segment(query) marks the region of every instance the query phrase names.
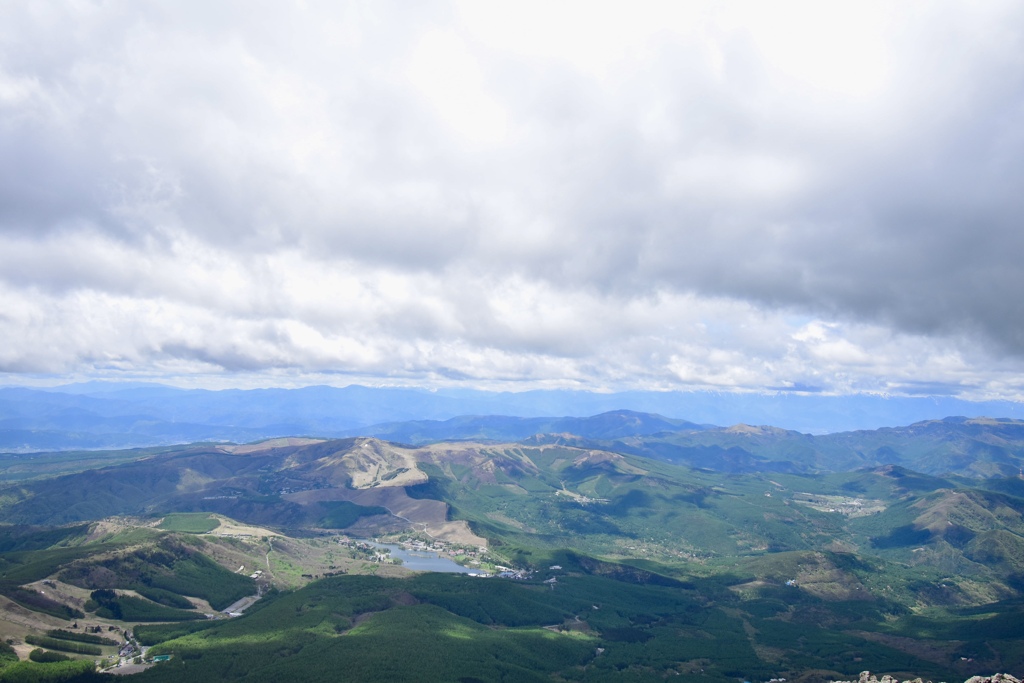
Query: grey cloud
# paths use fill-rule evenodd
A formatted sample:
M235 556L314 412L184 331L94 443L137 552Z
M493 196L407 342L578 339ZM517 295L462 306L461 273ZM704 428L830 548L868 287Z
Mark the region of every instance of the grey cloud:
M941 6L895 22L890 81L874 96L845 95L774 72L747 31L718 26L704 34L654 30L610 67L589 69L569 58L530 52L530 45L491 45L446 4L281 7L246 3L211 9L187 3L65 8L11 3L0 15L0 135L0 234L13 255L0 260L0 283L57 297L89 292L202 309L251 339L237 349L219 344L205 327L186 340L159 329L138 354L180 358L234 370L355 364L380 370L390 363L449 376L465 373L458 360L480 354L487 373L543 373L545 357L569 375L600 374L601 359L615 358L611 373L663 374L678 355L679 376L750 355L751 376L769 386L821 386L829 383L784 355L791 326L762 320L749 323L778 337L761 349L730 322L700 337L681 303L659 304L641 316L627 310L663 296L746 302L769 317L818 316L902 334L943 336L954 346L983 341L1011 359L1024 355L1024 311L1014 295L1023 290L1024 140L1017 130L1024 99L1019 8L989 10L974 24L966 10ZM469 46L488 96L508 119L504 138L476 141L414 82L412 56L432 29ZM264 338L247 324L263 318L306 325L313 341L298 342L287 333ZM358 272L358 282L325 297L309 280L335 269ZM728 349L725 362L679 347L684 336ZM382 284L395 272L410 275L409 294L387 292ZM334 353L331 346L363 335L369 350ZM268 262L283 251L297 255L288 275ZM445 94L453 76L437 66L435 85ZM679 316L682 332L669 329L657 315ZM746 382L728 368L702 375ZM764 368L785 363L786 385ZM710 304L700 314L716 325ZM298 280L300 293L279 291Z
M894 115L898 124L881 143L874 143L875 133L849 129L827 138L788 129L793 120L773 122L753 109L736 113L747 120L728 129L720 139L698 136L666 150L651 149L638 162L637 143L623 145L627 150L595 173L599 180L580 189L576 219L589 228L576 261L599 286L617 284L643 288L659 282L686 290L738 297L773 306L795 306L822 314L881 322L913 333L980 334L1013 354L1024 354L1024 319L1003 293L1017 291L1024 285L1021 180L1022 140L1011 123L1024 104L1020 76L1010 68L1024 51L1018 35L1012 48L985 61L990 55L973 55L975 70L992 70L1006 78L981 78L972 69L958 75L965 102L957 103L955 114L932 111L942 100L906 101ZM744 195L724 186L722 196L709 198L690 191L676 198L657 192L658 166L666 173L674 157L683 159L717 143L732 160L751 152L804 164L813 175L808 188L784 200ZM691 102L674 102L680 132L685 126ZM855 150L843 132L863 141ZM611 226L607 240L601 232L603 222ZM915 118L940 118L939 124Z

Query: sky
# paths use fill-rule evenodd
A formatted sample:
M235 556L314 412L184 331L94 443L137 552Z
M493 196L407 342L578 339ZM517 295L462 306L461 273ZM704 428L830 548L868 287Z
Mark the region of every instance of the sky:
M502 389L673 390L901 395L1024 400L1024 5L1014 2L429 2L12 2L0 4L0 384L27 384L89 379L150 380L210 388L354 383Z

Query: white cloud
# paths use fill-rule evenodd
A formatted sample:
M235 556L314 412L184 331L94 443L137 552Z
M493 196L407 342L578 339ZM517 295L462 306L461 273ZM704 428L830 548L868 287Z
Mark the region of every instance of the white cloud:
M1019 397L1024 379L1024 321L1004 295L1024 287L1020 230L1024 140L1018 132L1024 39L1016 5L756 3L453 3L348 5L306 4L39 5L12 2L0 8L0 159L0 324L3 371L89 373L240 375L293 379L334 373L393 381L609 388L701 386L748 391L801 387L837 392L898 392L943 385L964 395Z

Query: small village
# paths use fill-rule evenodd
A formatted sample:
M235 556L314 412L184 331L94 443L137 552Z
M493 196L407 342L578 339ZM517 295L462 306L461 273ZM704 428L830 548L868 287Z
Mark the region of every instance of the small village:
M427 560L435 558L449 561L467 569L467 576L482 578L495 577L522 580L530 577L532 572L503 565L498 563L501 559L496 557L486 547L452 543L418 535L403 534L393 537L383 537L372 540L356 539L345 536L338 537L337 541L340 545L364 556L372 561L384 564L405 564L402 559L392 556L391 545L414 557L421 556Z
M852 518L868 516L884 511L886 506L882 501L853 497L795 492L792 497L792 501L798 504L806 506L821 512L836 513Z

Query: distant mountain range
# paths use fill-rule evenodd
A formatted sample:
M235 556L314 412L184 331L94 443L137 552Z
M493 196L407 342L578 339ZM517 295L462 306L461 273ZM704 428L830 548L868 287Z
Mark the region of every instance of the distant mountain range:
M19 387L0 388L0 451L16 452L143 447L207 441L243 442L289 435L332 437L367 435L414 443L447 438L490 438L510 441L539 433L568 432L589 438L613 438L697 428L701 425L771 425L803 433L820 434L892 427L950 415L995 416L1024 419L1024 404L1005 402L974 403L950 398L888 398L866 395L837 397L782 393L772 395L700 392L636 392L602 393L575 391L486 392L474 390L313 386L299 389L187 390L156 384L93 382L43 389ZM626 431L611 433L592 416L622 410L681 419L646 417L639 426L620 425ZM573 417L593 420L592 426L574 426Z
M769 427L751 427L746 425L654 435L650 437L617 440L617 450L707 469L738 472L781 471L810 473L849 471L886 465L896 465L933 476L949 474L975 478L1016 477L1024 464L1024 420L951 417L946 419L924 421L901 427L847 432L816 436Z
M465 440L518 441L538 435L555 434L571 435L593 440L614 439L668 433L696 431L714 429L715 425L701 425L684 420L667 418L660 415L624 410L616 410L588 417L526 418L503 416L460 416L445 421L421 420L373 425L363 430L363 435L416 445L451 440Z
M954 417L918 422L908 426L817 435L770 427L742 425L716 427L629 411L613 411L586 418L560 418L462 417L444 421L418 421L374 426L363 435L416 445L456 440L522 441L531 444L554 444L627 453L697 468L723 472L783 472L798 473L839 472L893 465L932 475L950 474L974 478L1012 477L1019 474L1024 463L1024 420Z
M243 443L284 436L344 437L365 436L414 445L463 440L552 443L612 450L722 472L825 472L894 465L933 475L951 474L970 477L1012 477L1024 467L1024 422L1015 419L954 417L921 421L905 426L814 435L784 428L737 424L725 427L645 411L614 409L577 417L569 408L574 399L577 410L612 400L644 402L642 395L604 395L567 392L533 392L529 395L476 392L435 393L424 390L362 387L210 391L176 389L158 385L121 386L100 383L45 390L21 388L0 388L0 451L19 452L111 449L160 446L207 441ZM566 408L560 416L544 414ZM532 409L533 416L517 416Z

